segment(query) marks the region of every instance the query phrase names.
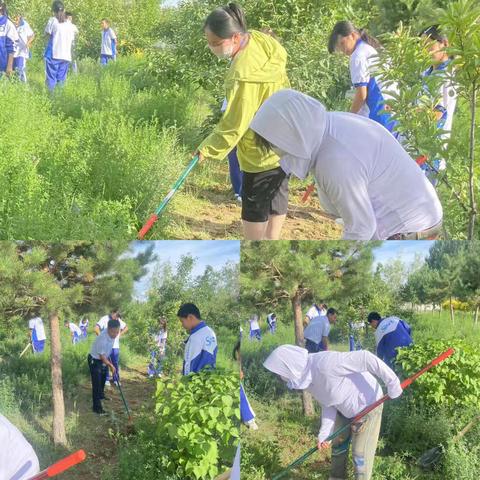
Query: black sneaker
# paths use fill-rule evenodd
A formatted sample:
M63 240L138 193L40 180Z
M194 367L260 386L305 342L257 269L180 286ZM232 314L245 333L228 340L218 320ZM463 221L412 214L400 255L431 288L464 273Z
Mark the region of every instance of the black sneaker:
M93 412L101 416L109 415L108 414L108 413L102 409L97 409L99 410L93 409Z

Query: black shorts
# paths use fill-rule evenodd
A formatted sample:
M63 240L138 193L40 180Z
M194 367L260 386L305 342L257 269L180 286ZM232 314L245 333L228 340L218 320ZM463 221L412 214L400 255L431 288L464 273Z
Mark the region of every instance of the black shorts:
M243 172L242 199L242 220L250 222L267 222L270 215L286 215L288 208L288 183L289 179L285 172L279 167L272 170L256 173Z

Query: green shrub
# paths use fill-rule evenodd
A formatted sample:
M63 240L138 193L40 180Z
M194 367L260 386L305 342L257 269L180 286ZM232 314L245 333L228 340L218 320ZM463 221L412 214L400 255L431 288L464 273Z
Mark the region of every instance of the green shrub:
M455 348L455 353L450 357L414 382L410 388L415 400L424 404L451 407L457 405L477 407L480 405L480 355L477 348L465 342L459 341L430 341L415 345L411 347L399 350L397 361L403 372L403 377L409 377L450 347Z
M238 374L205 370L199 373L172 380L157 380L156 413L146 415L137 426L138 434L123 445L119 457L120 480L135 478L141 478L145 480L163 480L212 479L222 470L232 466L239 435L239 385Z

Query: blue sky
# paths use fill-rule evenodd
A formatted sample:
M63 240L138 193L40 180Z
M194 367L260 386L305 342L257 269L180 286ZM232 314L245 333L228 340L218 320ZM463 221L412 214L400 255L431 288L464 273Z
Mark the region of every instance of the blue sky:
M409 265L415 261L417 255L421 255L422 259L426 257L434 241L385 241L380 247L374 250L374 270L379 262L380 263L384 264L397 258L400 258L405 263Z
M148 290L156 267L160 263L171 262L173 266L180 260L181 256L189 254L197 259L193 272L194 276L202 274L208 264L216 269L221 269L227 262L240 263L240 241L215 241L180 241L132 242L130 255L135 255L147 249L150 245L154 243L157 260L148 266L148 273L135 285L135 294L138 298L142 298ZM415 261L418 255L424 258L428 255L428 251L434 242L430 241L387 241L374 250L374 271L379 263L385 264L398 258L402 260L405 264L410 265Z
M135 295L141 298L147 292L151 282L153 272L159 263L164 263L168 261L174 265L180 260L181 256L189 254L197 259L193 272L194 276L202 274L207 266L211 266L216 269L221 269L227 262L239 263L240 259L240 241L157 241L155 242L143 241L141 242L132 242L131 249L134 255L144 251L152 244L155 246L154 251L157 257L157 261L151 263L148 267L148 274L143 277L135 286Z

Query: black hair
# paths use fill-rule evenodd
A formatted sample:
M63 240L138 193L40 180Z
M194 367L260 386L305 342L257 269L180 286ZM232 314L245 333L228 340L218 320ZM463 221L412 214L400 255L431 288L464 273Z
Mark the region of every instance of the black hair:
M333 308L329 308L327 311L327 316L330 315L332 315L337 314L337 310Z
M113 308L112 310L111 308L110 314L117 313L115 314L119 314L119 309L117 308Z
M232 355L234 360L238 360L240 356L241 342L242 341L238 340L234 347L233 351L233 355Z
M182 305L181 306L177 312L177 316L181 318L185 318L190 314L194 316L198 319L201 320L201 316L200 312L198 308L195 304L191 303L186 303Z
M108 325L108 329L120 328L120 321L118 320L110 319L108 322L107 327Z
M64 6L63 2L59 1L54 1L52 5L52 10L59 23L64 23L66 20L65 6Z
M381 319L381 317L379 313L374 311L372 312L370 312L367 318L367 320L369 323L373 321L373 320L380 321Z
M109 25L110 25L110 20L106 18L102 18L102 20L100 21L105 22Z
M427 28L428 29L423 30L420 36L425 36L430 39L441 43L445 43L448 39L446 35L445 34L441 32L439 25L433 25Z
M247 33L247 25L243 9L237 3L229 3L227 6L219 7L209 14L204 23L204 30L208 28L213 33L218 37L224 39L230 38L237 33Z
M3 15L7 15L7 6L5 1L1 0L0 3L0 13Z
M69 11L67 11L66 13L65 11L65 16L68 17L73 17L73 13Z
M380 42L374 37L369 34L365 29L358 29L354 26L352 22L348 21L338 21L335 25L329 38L328 45L328 52L333 53L335 52L339 37L346 37L354 32L358 33L362 40L374 48L378 50L381 46Z

